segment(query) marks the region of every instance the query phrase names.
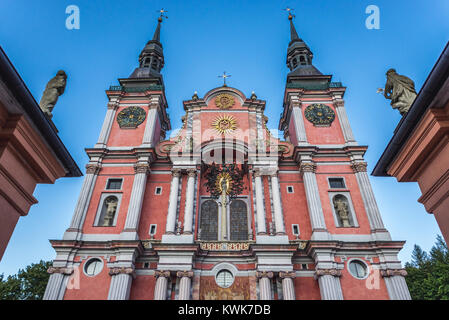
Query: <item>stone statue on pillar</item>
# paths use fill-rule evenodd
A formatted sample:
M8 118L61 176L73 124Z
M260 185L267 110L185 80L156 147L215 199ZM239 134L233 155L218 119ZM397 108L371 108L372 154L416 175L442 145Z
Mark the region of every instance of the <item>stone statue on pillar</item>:
M417 95L415 88L414 82L409 78L405 76L398 74L395 69L389 69L386 74L387 78L385 89L378 89L378 93L383 92L385 98L391 100L391 105L393 109L398 109L401 115L404 116L409 110Z
M62 70L57 72L55 77L50 80L47 84L41 100L39 105L43 112L50 118L52 117L52 112L56 104L59 97L63 94L65 90L67 77L66 73Z

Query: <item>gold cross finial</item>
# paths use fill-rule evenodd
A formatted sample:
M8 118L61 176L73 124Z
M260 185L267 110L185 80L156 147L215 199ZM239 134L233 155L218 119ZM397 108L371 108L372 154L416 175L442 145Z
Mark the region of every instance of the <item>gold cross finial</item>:
M164 14L168 12L169 11L167 11L162 8L163 9L158 10L157 12L161 13L160 14L159 18L158 19L161 23L163 18L169 19L167 18L169 17Z
M224 87L228 86L226 84L226 79L230 77L231 77L231 75L227 75L225 71L224 70L223 75L220 75L217 77L221 78L219 77L223 78L224 83L223 85Z
M288 7L285 9L284 10L288 12L289 16L288 17L289 20L292 20L293 16L294 17L296 16L292 14L292 11L294 11L294 9Z

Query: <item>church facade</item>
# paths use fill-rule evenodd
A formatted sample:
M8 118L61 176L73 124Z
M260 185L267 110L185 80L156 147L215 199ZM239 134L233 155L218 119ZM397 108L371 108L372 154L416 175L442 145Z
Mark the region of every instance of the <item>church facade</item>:
M50 240L56 254L44 299L179 300L278 300L411 299L405 280L406 274L397 256L405 242L392 240L382 221L366 170L367 165L363 157L367 149L355 141L345 110L344 97L346 88L340 83L332 81L332 75L323 75L312 63L313 53L297 33L290 14L291 39L287 55L288 74L279 128L284 134L282 140L267 129L264 102L253 93L248 97L239 90L225 85L211 90L201 97L197 93L183 103L185 114L182 127L174 137L166 139L166 134L171 128L161 70L165 64L160 36L162 16L159 20L153 39L147 43L139 57L139 65L129 78L119 79L120 85L111 87L106 91L109 101L100 137L93 148L85 149L89 157L84 183L69 227L61 240Z

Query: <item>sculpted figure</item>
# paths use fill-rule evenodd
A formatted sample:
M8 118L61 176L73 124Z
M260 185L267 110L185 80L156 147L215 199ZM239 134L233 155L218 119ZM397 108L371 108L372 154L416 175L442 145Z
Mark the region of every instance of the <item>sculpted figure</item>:
M401 115L405 115L409 110L417 95L415 88L414 82L409 78L405 76L398 74L395 69L389 69L386 74L387 76L387 81L385 86L384 93L385 98L391 100L391 105L394 109L398 109Z
M62 69L56 73L58 74L48 82L39 105L40 107L47 116L52 117L52 111L59 97L59 96L63 94L65 90L67 77L66 73Z
M116 198L110 198L106 200L106 214L103 220L103 222L102 226L112 226L117 208L118 202Z
M341 220L342 221L343 227L351 227L349 219L349 212L348 207L346 203L343 199L339 198L334 200L334 205L335 209Z

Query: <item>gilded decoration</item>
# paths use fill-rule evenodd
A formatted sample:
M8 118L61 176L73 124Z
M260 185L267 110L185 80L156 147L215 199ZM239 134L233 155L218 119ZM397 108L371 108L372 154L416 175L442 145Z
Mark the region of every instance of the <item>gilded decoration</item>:
M202 277L200 281L200 300L250 300L250 288L249 279L246 277L236 277L232 285L227 288L223 288L219 287L213 277Z
M233 96L228 94L219 94L215 99L215 103L218 108L223 109L228 109L232 107L235 103L235 100Z
M210 251L245 251L249 250L250 244L246 242L204 242L200 244L200 248L203 250Z
M335 114L333 110L328 106L323 104L313 104L308 106L305 110L305 116L307 120L315 125L320 125L327 126L331 124L335 119Z
M146 113L144 109L139 107L137 107L131 106L133 107L128 107L119 112L119 113L117 117L117 121L121 129L122 128L135 128L142 124L146 117Z
M237 129L237 122L233 116L227 115L220 115L212 122L212 126L218 133L223 134L227 134Z

